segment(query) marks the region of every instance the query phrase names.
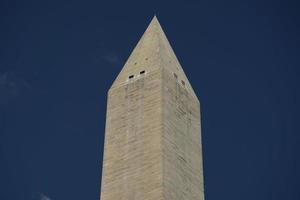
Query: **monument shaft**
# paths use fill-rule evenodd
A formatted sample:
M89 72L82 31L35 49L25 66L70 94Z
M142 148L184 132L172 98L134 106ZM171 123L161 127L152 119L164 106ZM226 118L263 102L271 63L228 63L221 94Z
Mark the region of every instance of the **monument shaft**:
M204 200L200 120L200 104L155 16L110 89L108 95L103 166L101 190L101 200Z

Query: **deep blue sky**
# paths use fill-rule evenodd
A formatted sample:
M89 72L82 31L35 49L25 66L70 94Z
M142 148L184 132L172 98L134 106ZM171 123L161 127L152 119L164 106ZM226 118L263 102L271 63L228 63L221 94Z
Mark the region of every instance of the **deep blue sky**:
M99 199L106 102L106 92L155 13L156 13L184 69L201 101L206 200L300 200L300 96L299 87L300 69L299 54L300 42L299 13L300 9L296 1L230 0L225 1L217 0L177 3L173 1L141 1L137 2L117 1L83 1L73 0L31 1L1 0L0 9L0 200L28 200L47 199L39 196L43 194L54 200L95 200Z

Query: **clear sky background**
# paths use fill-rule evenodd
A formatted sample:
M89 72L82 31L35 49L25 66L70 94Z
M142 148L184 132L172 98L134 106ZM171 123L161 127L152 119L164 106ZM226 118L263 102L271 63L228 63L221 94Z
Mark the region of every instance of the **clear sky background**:
M0 7L0 200L99 200L101 171L106 105L106 92L155 13L167 35L183 67L201 102L204 157L204 167L206 200L300 200L300 94L299 89L300 68L299 55L300 41L299 14L300 8L296 1L231 0L187 1L102 1L54 0L50 1L32 0L23 1L11 0L0 0Z

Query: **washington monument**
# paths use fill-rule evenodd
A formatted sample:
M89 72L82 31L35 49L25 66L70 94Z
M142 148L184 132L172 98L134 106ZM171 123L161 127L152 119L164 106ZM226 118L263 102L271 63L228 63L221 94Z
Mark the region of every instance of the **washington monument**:
M109 90L108 95L103 165L101 191L101 200L204 200L204 194L200 115L200 103L170 45L156 17L154 17L140 40Z

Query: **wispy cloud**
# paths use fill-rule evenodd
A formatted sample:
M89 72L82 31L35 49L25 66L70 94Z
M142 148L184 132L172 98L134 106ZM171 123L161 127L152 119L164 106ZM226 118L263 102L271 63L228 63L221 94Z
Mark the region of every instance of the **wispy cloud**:
M44 194L40 194L40 200L51 200L51 198L50 198Z
M103 60L108 63L113 65L118 64L120 63L120 59L118 55L114 53L105 53L102 57Z
M31 85L28 82L21 78L17 76L14 72L10 71L8 71L1 74L0 72L0 104L5 104L12 100L21 95L25 92L31 91L32 89Z
M98 65L101 64L101 65L105 64L111 66L115 66L121 63L122 62L122 58L121 57L118 53L118 51L101 46L97 46L99 47L95 47L89 56L91 57L89 58L93 63L94 64Z

